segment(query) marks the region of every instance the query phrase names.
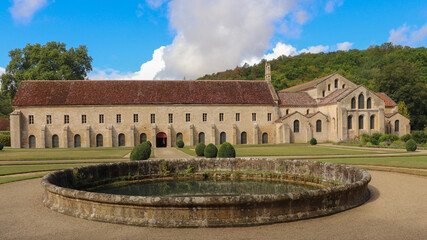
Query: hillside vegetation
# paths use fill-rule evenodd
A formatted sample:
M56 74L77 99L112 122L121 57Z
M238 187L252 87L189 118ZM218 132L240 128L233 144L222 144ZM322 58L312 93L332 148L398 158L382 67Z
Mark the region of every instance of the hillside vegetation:
M406 106L412 129L424 129L427 125L427 49L423 47L415 48L385 43L380 46L372 46L365 50L354 50L312 54L302 54L291 57L283 56L271 61L272 73L272 82L275 88L279 90L296 85L337 72L354 82L363 85L376 92L384 92L402 106L399 111L403 114ZM264 80L264 69L265 59L258 64L251 66L247 64L234 69L203 76L198 79L223 80L228 79L245 80Z

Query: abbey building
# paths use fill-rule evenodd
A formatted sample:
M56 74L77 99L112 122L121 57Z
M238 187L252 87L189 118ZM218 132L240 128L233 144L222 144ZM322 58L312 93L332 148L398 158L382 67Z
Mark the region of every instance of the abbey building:
M266 72L265 81L210 80L154 81L71 81L22 81L13 103L15 110L10 116L11 124L11 143L13 148L41 148L106 147L133 146L149 139L155 147L173 147L180 138L187 145L195 145L201 142L219 144L226 141L235 144L258 144L305 143L314 137L319 142L347 141L358 137L364 133L393 133L399 136L410 133L409 119L397 112L397 104L384 93L375 93L361 85L357 85L337 73L276 92L271 83L270 65L266 63Z

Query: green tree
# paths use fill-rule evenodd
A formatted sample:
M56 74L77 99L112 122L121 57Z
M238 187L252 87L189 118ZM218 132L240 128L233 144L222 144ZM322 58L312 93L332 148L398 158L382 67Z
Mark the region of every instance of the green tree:
M92 58L88 54L86 46L80 46L77 48L71 48L67 50L65 43L55 42L49 42L44 45L38 44L33 45L29 44L22 49L14 49L9 52L9 56L11 60L6 68L6 72L1 76L2 88L2 92L3 96L8 96L11 100L14 97L21 81L26 80L83 80L87 78L87 74L92 70Z
M407 108L404 101L400 101L398 104L398 112L404 116L408 118L410 118L410 116Z

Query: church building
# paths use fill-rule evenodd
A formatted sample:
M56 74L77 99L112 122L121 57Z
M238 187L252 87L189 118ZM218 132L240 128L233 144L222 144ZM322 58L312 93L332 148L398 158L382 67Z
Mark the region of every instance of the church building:
M195 145L201 142L219 144L226 141L232 144L260 144L305 143L314 137L320 142L348 141L359 137L364 133L391 133L401 136L410 132L409 119L397 112L397 104L384 93L375 93L363 86L354 83L337 73L279 91L275 90L271 82L271 74L270 65L266 62L265 81L233 80L181 80L172 81L152 80L140 81L110 80L22 81L13 103L14 111L10 116L12 148L42 148L107 147L134 146L149 139L155 147L174 147L178 140L183 140L186 145Z

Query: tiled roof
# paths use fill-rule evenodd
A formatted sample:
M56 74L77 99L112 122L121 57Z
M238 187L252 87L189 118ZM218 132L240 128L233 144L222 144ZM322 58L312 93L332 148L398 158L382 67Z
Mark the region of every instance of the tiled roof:
M394 107L398 105L389 97L384 93L376 93L377 97L378 96L385 101L385 107Z
M349 89L337 89L331 93L319 102L319 105L323 105L332 104L338 102L342 97L346 95L346 94L343 93L350 91Z
M140 81L118 80L72 80L62 81L58 80L56 81L23 81L20 86L13 103L14 106L34 106L57 105L117 105L140 104L275 104L266 81L243 81L231 80L227 81L209 80L184 80L168 81L156 80Z
M336 73L327 76L312 80L308 82L307 82L281 90L278 92L297 92L305 90L311 88L315 86L322 81L330 77L335 74Z
M308 93L304 92L280 92L278 93L279 101L279 105L282 106L316 106L317 104L316 102Z
M6 118L1 118L0 121L0 131L9 131L10 129L10 120Z
M385 114L385 117L388 118L389 118L397 114L399 112L395 112L393 113Z

